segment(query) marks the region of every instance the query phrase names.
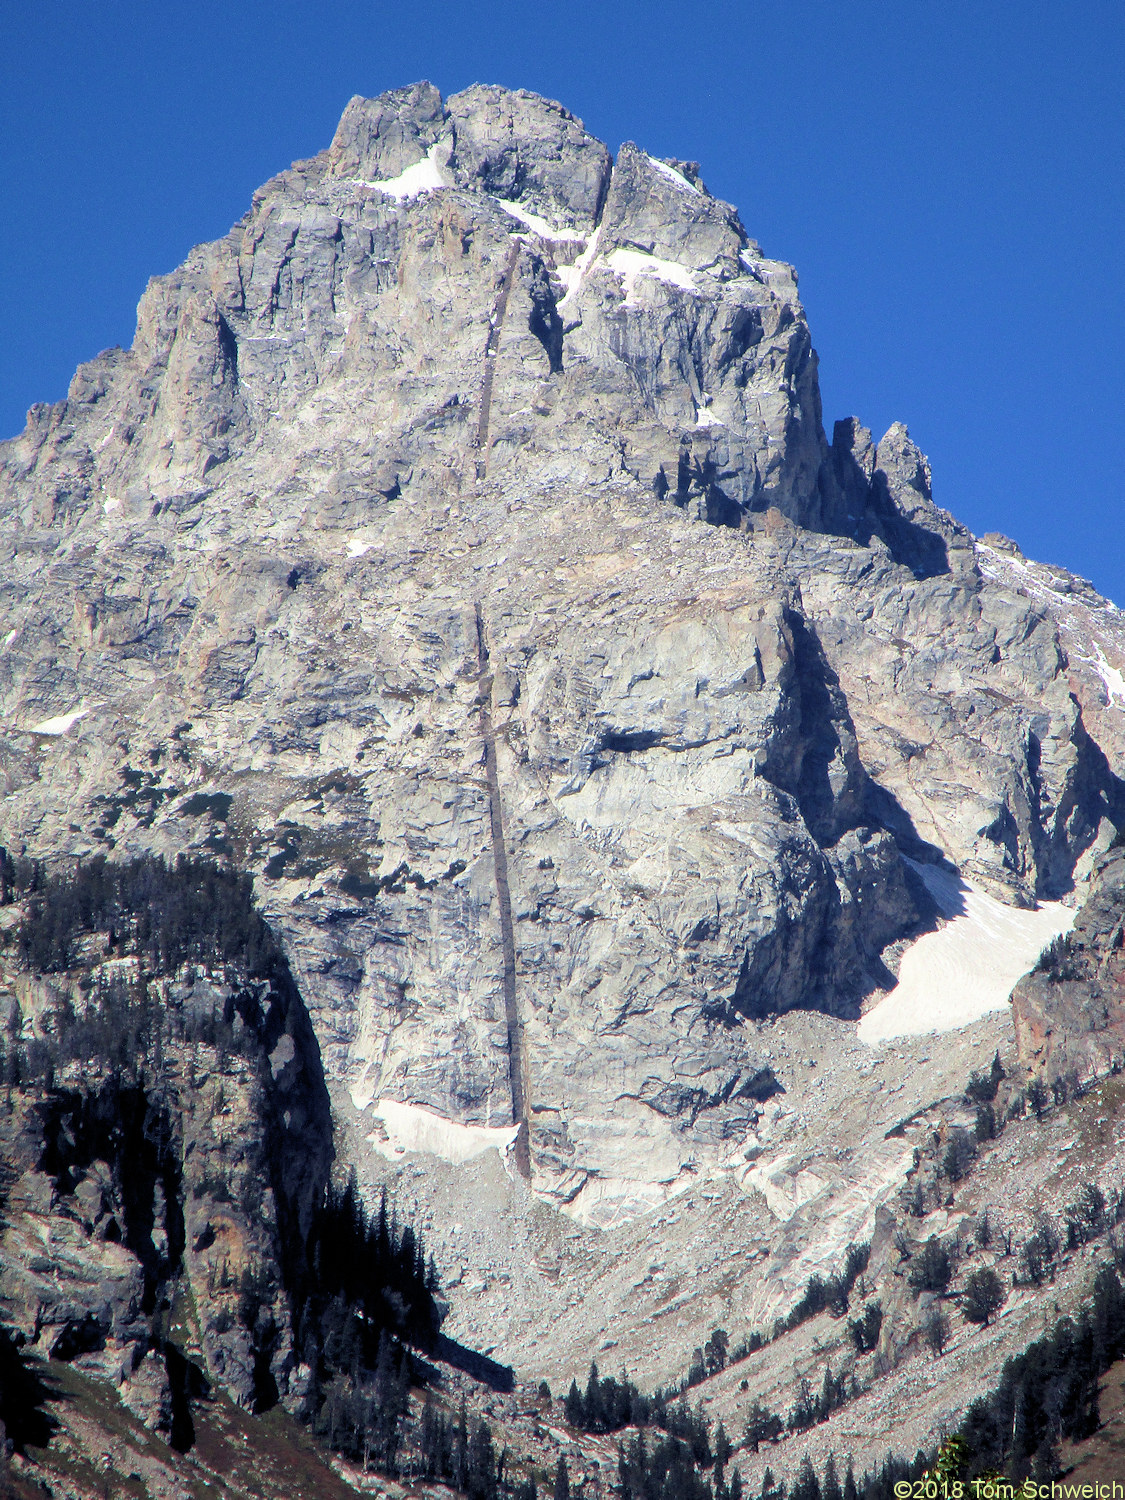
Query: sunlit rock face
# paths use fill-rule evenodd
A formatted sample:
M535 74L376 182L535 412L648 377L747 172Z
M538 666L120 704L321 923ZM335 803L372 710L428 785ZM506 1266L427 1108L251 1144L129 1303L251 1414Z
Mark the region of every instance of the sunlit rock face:
M791 268L767 258L691 164L660 162L629 143L612 156L559 104L483 85L446 100L425 84L349 104L330 148L260 188L244 220L144 291L133 348L108 351L77 371L66 403L32 408L25 433L0 448L0 842L41 855L203 851L250 870L298 975L339 1107L364 1111L370 1151L468 1154L491 1131L541 1195L579 1215L607 1202L648 1208L701 1173L726 1170L784 1081L757 1032L762 1019L804 1007L847 1018L894 981L895 946L935 919L925 884L905 861L946 862L1009 905L1068 897L1120 816L1122 630L1117 615L1078 581L1034 571L1003 538L981 545L933 502L928 463L898 424L878 443L854 420L824 436L813 346Z
M1047 950L1032 972L1025 976L1012 992L1012 1012L1020 1059L1030 1071L1051 1082L1081 1080L1105 1074L1118 1067L1125 1050L1125 956L1122 951L1122 933L1125 926L1125 855L1117 846L1099 860L1070 933Z

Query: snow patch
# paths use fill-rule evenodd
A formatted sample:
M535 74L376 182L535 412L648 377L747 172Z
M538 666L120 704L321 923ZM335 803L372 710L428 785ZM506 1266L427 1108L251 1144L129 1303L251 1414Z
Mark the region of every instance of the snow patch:
M434 1155L451 1164L461 1164L494 1149L506 1156L516 1138L519 1126L496 1127L469 1125L449 1120L420 1105L408 1104L381 1097L375 1104L372 1114L383 1124L386 1140L373 1133L368 1139L379 1154L394 1159L410 1152ZM363 1083L352 1090L353 1100L361 1110L367 1106L359 1104Z
M618 247L606 258L605 265L615 274L621 276L624 280L627 302L631 297L638 277L648 276L690 292L698 291L691 271L684 265L640 252Z
M557 305L557 310L561 312L576 294L597 253L600 231L600 225L590 239L585 249L572 266L558 268L557 273L566 290L563 298Z
M350 538L347 544L347 554L349 558L357 558L362 556L372 549L375 544L362 541L356 538Z
M680 187L699 196L703 196L701 189L684 176L681 172L662 161L646 154L647 159L652 167L662 175L675 183Z
M1094 666L1106 689L1110 707L1115 697L1120 698L1125 707L1125 677L1120 670L1110 665L1099 643L1094 642L1095 658L1084 658Z
M407 200L426 192L449 187L437 154L443 149L440 142L431 147L426 157L406 169L395 178L366 183L365 185L399 201Z
M722 421L715 416L709 409L702 408L697 412L696 428L707 428L720 427L725 425Z
M66 734L76 722L87 715L90 710L85 707L81 707L66 714L46 719L32 726L29 732L49 736L60 736Z
M18 633L18 628L13 628L6 635L2 644L4 649L5 649L11 645L15 639Z
M977 553L988 555L991 565L987 562L981 563L981 570L985 575L998 581L1005 581L1002 576L1005 569L1018 575L1016 586L1025 589L1056 606L1069 602L1067 591L1056 586L1060 580L1060 575L1051 573L1044 564L1035 563L1000 552L984 543L975 543Z
M525 210L517 204L500 198L492 199L505 211L542 239L559 242L584 242L586 237L572 228L556 228L542 218Z
M119 497L109 497L103 503L103 512L107 515L121 506L121 501Z
M1075 911L1058 902L1042 903L1034 912L1007 906L964 880L937 867L908 861L920 876L947 921L942 929L922 935L902 954L897 985L860 1020L858 1038L872 1047L890 1039L958 1029L1006 1007L1015 984L1031 969L1048 943L1073 927Z
M1003 553L986 543L976 542L976 550L987 554L1001 565L1024 574L1031 574L1031 568L1026 559L1014 557L1008 553Z
M985 543L977 542L976 547L982 574L990 579L1025 590L1053 610L1057 621L1067 630L1080 634L1081 643L1067 640L1067 648L1071 659L1086 664L1099 676L1106 690L1109 708L1119 699L1119 706L1125 708L1125 674L1106 659L1102 645L1091 633L1098 627L1090 616L1121 613L1114 604L1099 597L1074 599L1071 587L1064 586L1068 575L1053 573L1045 566L1003 553ZM1093 648L1093 656L1078 648L1079 644Z

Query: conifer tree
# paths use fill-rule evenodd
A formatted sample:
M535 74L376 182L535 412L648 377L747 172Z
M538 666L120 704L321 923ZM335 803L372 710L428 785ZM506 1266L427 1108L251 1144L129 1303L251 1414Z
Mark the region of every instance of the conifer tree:
M962 1311L967 1321L987 1327L993 1316L1004 1303L1006 1296L1003 1284L995 1271L987 1267L976 1270L967 1278L962 1298Z
M553 1492L553 1500L570 1500L570 1490L568 1470L565 1455L560 1454L556 1468Z
M843 1494L838 1477L836 1463L834 1454L830 1453L826 1462L822 1487L822 1500L843 1500Z
M803 1457L797 1479L790 1491L789 1500L822 1500L820 1483L813 1468L808 1453Z
M572 1379L571 1385L564 1403L564 1410L567 1422L573 1427L583 1427L585 1417L585 1406L575 1380Z
M589 1431L596 1432L603 1430L603 1413L598 1368L592 1361L585 1393L582 1425Z

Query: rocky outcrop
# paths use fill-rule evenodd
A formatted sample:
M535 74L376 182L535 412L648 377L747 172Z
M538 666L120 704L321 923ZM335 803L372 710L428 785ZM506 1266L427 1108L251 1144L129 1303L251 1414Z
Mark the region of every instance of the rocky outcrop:
M972 535L932 501L930 463L910 438L905 425L895 422L878 444L873 443L871 433L852 418L835 423L831 456L833 473L845 506L846 531L869 546L875 537L882 542L896 562L908 568L918 578L972 569Z
M1063 647L1058 618L1021 590L1002 583L982 565L990 550L947 545L950 567L920 578L896 563L877 539L866 549L799 533L785 539L792 564L802 570L804 602L852 711L860 757L871 775L877 815L907 849L916 841L944 850L966 875L1018 906L1067 895L1110 841L1125 812L1121 781L1088 731L1069 652Z
M147 971L139 957L87 960L69 971L37 976L7 957L0 987L7 1013L3 1051L8 1103L0 1121L5 1187L0 1223L0 1289L5 1323L29 1349L115 1383L126 1406L178 1448L191 1446L191 1399L215 1387L251 1411L282 1402L301 1411L309 1377L295 1346L292 1303L314 1214L323 1201L333 1157L331 1123L316 1044L298 993L283 965L272 980L250 979L240 966L183 965L165 978Z
M1116 846L1096 866L1086 898L1078 911L1072 931L1047 949L1035 971L1019 982L1012 996L1012 1012L1020 1058L1028 1071L1052 1081L1063 1079L1086 1083L1109 1072L1119 1072L1125 1060L1125 955L1122 948L1125 925L1125 852Z

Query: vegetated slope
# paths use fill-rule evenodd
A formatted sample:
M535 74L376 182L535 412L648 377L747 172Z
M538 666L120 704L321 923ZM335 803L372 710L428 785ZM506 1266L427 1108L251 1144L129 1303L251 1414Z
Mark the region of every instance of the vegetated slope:
M767 257L689 163L661 162L628 143L614 157L558 104L482 86L447 100L421 85L349 104L330 149L265 184L240 224L145 291L132 349L107 351L77 373L66 403L32 409L24 435L0 447L0 758L7 842L38 858L206 854L251 878L311 1019L345 1157L373 1204L383 1183L428 1236L453 1288L449 1330L557 1386L612 1349L647 1388L668 1380L722 1326L738 1341L774 1326L861 1241L885 1259L900 1217L928 1219L926 1238L959 1237L984 1187L1031 1237L1044 1186L1068 1170L1066 1100L982 1138L975 1167L955 1179L936 1168L977 1123L965 1080L999 1053L1013 1099L1021 1093L1005 1010L870 1049L854 1022L893 982L905 945L939 921L932 878L1018 906L1074 898L1122 822L1121 618L1082 581L1026 561L1003 537L978 542L934 502L927 461L898 423L878 442L854 419L823 432L813 347L791 269ZM234 1338L246 1391L300 1395L304 1330L270 1289ZM913 1412L926 1441L1030 1334L1018 1297L952 1375L942 1356ZM921 1338L919 1319L888 1303L876 1345L879 1440L899 1422ZM764 1356L787 1411L804 1377L781 1340ZM71 963L66 924L42 910L36 961ZM288 1186L238 1234L256 1246L288 1213ZM1108 1186L1117 1148L1091 1128L1086 1174ZM266 1008L250 1075L274 1074L275 1010ZM160 994L191 1019L196 982L163 975Z

